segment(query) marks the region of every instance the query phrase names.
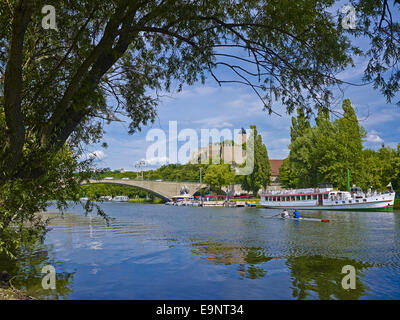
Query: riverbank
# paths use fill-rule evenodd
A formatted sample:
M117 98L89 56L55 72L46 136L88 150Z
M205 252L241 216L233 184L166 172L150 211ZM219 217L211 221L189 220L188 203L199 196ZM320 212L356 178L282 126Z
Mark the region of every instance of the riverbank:
M0 300L34 300L36 299L19 290L11 288L6 289L2 288L0 288Z
M400 210L400 198L396 198L394 202L394 210Z

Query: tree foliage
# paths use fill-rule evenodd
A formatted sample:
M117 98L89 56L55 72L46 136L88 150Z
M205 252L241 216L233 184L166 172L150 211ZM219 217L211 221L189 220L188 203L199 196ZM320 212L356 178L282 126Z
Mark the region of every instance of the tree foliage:
M388 147L382 146L378 151L374 151L369 149L364 150L363 154L365 166L366 166L365 175L364 180L365 178L366 183L373 187L378 189L385 190L389 182L391 182L394 189L399 192L400 190L400 143L396 149Z
M211 164L207 169L203 180L205 184L210 185L211 190L219 191L222 187L226 187L234 183L235 173L232 169L230 165L226 164Z
M102 196L113 196L111 197L120 196L128 196L129 198L133 198L137 197L140 198L144 198L148 197L151 198L155 198L152 194L140 189L128 186L117 185L105 184L92 184L90 185L86 185L82 186L82 189L80 195L83 197L87 197L93 200L97 200Z
M400 0L382 0L378 1L370 0L353 0L349 2L354 6L357 13L357 28L349 32L355 36L368 39L369 45L364 52L364 56L369 60L362 79L367 83L372 82L375 89L378 89L386 98L389 103L394 102L400 105L400 99L398 99L398 95L400 88L400 67L399 63L400 55L400 23L399 18Z
M35 163L45 166L46 170L45 174L35 178L28 179L16 178L3 184L0 188L0 251L12 255L24 239L27 240L33 237L38 237L45 229L46 223L35 214L46 209L48 202L56 199L59 210L66 209L68 200L78 200L81 179L75 179L75 171L79 170L83 172L87 169L88 163L84 162L79 163L77 158L72 151L65 147L53 156L36 155Z
M290 153L280 169L280 181L288 188L305 187L316 187L322 183L331 183L342 190L346 189L347 181L346 169L351 171L351 184L355 184L365 189L371 187L382 190L386 189L387 184L391 181L395 189L399 187L398 173L400 169L399 165L400 161L399 152L390 148L384 147L377 152L363 147L363 139L367 136L364 128L360 126L356 115L349 99L344 99L342 107L344 115L334 121L330 120L328 115L321 113L318 117L315 125L304 130L289 146ZM300 119L292 122L296 124L301 119Z
M310 125L309 121L304 114L304 110L302 108L298 108L297 111L297 117L292 117L292 125L290 129L290 133L291 139L292 142L296 140L296 138L303 135L305 131L309 129Z
M0 113L3 120L0 132L2 142L0 159L3 170L0 183L16 178L28 178L45 174L45 168L38 163L34 174L28 165L34 162L35 153L54 155L67 142L76 148L80 143L98 142L101 137L103 124L117 119L120 114L130 117L129 132L133 133L155 118L159 94L174 87L181 88L183 84L192 84L210 74L220 83L237 82L251 86L260 96L264 95L265 107L272 112L272 99L277 98L291 110L298 104L310 107L312 102L323 106L331 93L326 87L336 82L332 73L342 69L351 61L346 53L350 45L336 28L332 15L326 12L332 1L309 1L291 5L285 1L272 2L250 1L142 1L115 0L105 2L96 0L84 1L31 1L15 0L1 2L0 67L2 74L2 88ZM45 5L55 5L58 31L42 29L40 9ZM222 80L213 72L218 65L228 68L234 77ZM242 56L245 51L249 57Z
M263 145L261 134L258 134L255 124L250 127L254 136L254 168L252 172L248 175L242 176L242 186L243 190L250 191L255 195L257 195L259 190L262 186L265 190L270 182L271 170L267 149L264 143Z

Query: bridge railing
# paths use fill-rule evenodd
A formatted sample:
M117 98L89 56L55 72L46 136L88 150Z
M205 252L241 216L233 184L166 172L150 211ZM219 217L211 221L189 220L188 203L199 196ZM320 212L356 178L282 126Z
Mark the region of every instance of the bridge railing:
M109 181L116 180L123 180L123 178L130 178L126 180L129 181L145 181L164 182L176 182L180 183L181 182L200 183L199 180L174 180L156 179L142 179L138 178L120 177L113 177L113 179L105 179L105 177L97 178L94 177L90 179L93 180L111 180Z

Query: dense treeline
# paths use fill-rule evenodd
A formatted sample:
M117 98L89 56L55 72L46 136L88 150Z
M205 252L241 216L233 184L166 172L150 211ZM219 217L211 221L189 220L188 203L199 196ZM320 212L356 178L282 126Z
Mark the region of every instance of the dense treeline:
M153 199L154 197L153 195L145 191L135 188L127 186L116 185L104 184L94 184L90 185L86 185L82 186L81 197L85 196L93 200L100 198L102 196L111 196L113 197L118 196L123 196L121 195L127 196L130 198L147 198Z
M116 179L120 179L125 177L132 179L141 179L143 173L143 180L155 180L160 179L164 181L200 181L200 168L204 168L202 170L203 177L209 165L205 164L188 164L172 164L164 165L159 168L152 170L148 170L141 172L123 172L116 170L112 171L106 169L96 173L94 173L94 176L99 179L107 177L113 177Z
M400 143L396 149L383 146L377 151L363 148L363 144L366 133L365 129L359 125L357 117L349 99L345 99L342 106L343 112L341 117L331 121L329 112L321 109L318 114L314 126L311 126L304 113L299 108L297 117L292 118L290 153L284 162L280 170L280 179L283 185L291 188L316 187L323 183L331 183L342 190L346 189L347 181L347 168L351 173L351 185L355 184L365 190L371 187L378 190L385 190L390 181L397 191L400 186Z

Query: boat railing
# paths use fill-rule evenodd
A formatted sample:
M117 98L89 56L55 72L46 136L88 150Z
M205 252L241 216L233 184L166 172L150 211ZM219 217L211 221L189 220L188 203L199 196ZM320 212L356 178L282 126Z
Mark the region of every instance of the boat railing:
M284 195L301 194L305 194L316 193L327 192L333 189L329 188L305 188L303 189L296 189L276 190L267 190L263 193L270 195Z

